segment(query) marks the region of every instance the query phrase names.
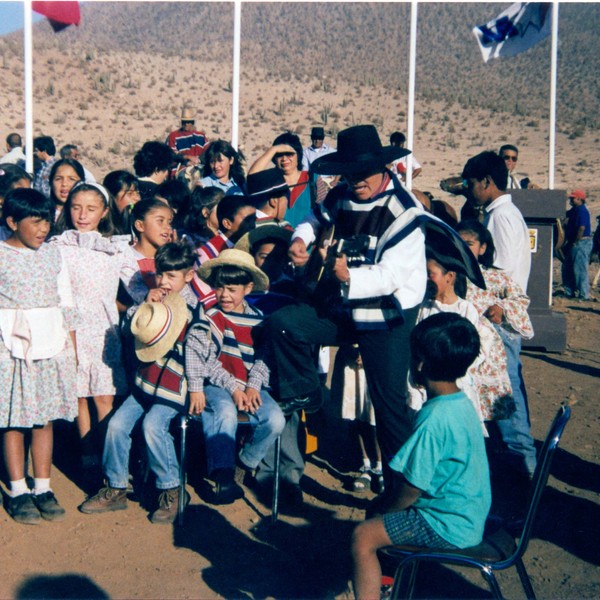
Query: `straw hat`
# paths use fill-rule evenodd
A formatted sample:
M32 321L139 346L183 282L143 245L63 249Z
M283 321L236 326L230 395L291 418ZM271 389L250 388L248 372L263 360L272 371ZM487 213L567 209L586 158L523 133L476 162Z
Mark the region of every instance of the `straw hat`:
M246 271L251 275L254 286L254 291L266 291L269 286L269 280L267 275L257 267L252 256L246 252L234 248L223 250L218 257L204 262L199 268L197 272L198 276L212 287L212 280L215 269L224 266L234 266Z
M195 115L194 110L190 107L183 107L181 115L181 121L195 121Z
M242 250L250 254L252 249L256 244L267 241L279 241L289 246L293 232L291 229L270 223L262 226L259 222L255 228L242 236L235 245L235 249Z
M131 331L135 339L135 351L138 358L143 362L153 362L165 356L173 347L188 319L188 310L185 300L177 293L170 293L160 302L147 302L142 304L134 314L131 324Z

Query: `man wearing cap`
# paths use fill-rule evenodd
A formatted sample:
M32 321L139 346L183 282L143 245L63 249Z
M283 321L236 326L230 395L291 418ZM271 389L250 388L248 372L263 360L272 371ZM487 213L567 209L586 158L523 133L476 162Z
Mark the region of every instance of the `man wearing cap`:
M562 264L562 279L564 293L570 297L578 297L584 300L590 300L590 289L588 269L593 242L591 232L591 221L590 214L585 204L587 197L584 190L576 189L569 195L570 209L566 212L565 231L565 259Z
M305 170L309 170L311 165L316 159L336 151L334 149L324 143L325 132L323 127L313 127L311 131L311 145L303 149L303 167Z
M345 340L358 341L376 414L379 440L386 462L394 456L410 434L410 422L406 406L406 378L410 359L408 342L426 286L425 237L418 218L424 209L385 166L409 152L405 149L382 147L376 128L370 125L361 125L344 130L338 134L338 150L318 159L312 166L315 173L341 174L345 181L333 189L296 230L289 251L290 258L297 267L305 266L309 257L307 248L316 241L318 231L331 224L335 226L334 239L355 247L357 255L350 264L345 253L337 255L328 271L329 280L339 287L327 300L317 291L314 305L302 304L284 308L273 315L266 325L266 337L272 346L273 387L286 412L294 409L317 410L321 402L318 372L312 368L314 345L336 345ZM391 471L387 470L386 489L392 490Z
M198 165L200 157L208 147L209 143L205 133L194 129L195 121L194 111L188 107L182 108L181 123L181 128L170 133L165 142L174 152L193 165Z

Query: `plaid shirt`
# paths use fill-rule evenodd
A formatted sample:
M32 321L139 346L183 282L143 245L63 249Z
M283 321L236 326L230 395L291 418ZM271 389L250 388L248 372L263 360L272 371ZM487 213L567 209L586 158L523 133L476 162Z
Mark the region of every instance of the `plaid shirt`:
M51 186L49 180L50 172L54 164L58 159L55 157L51 157L48 161L44 162L40 168L37 172L35 176L33 187L37 190L44 194L46 197L50 197Z

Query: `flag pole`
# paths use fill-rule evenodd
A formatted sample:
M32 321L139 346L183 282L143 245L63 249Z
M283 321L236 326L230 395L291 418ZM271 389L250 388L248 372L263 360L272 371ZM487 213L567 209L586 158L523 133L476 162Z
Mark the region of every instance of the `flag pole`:
M558 35L559 4L558 0L553 0L552 9L552 25L551 48L551 78L550 101L549 152L549 169L548 186L550 190L554 189L555 181L555 156L556 134L556 101L557 79L557 57Z
M32 11L31 0L24 0L24 84L25 106L25 138L26 160L26 171L32 175L34 171L33 166L33 79L32 70L33 72L32 46Z
M409 66L409 79L408 102L407 137L407 148L413 150L414 124L415 92L416 70L416 48L418 0L411 0L411 7L410 38ZM406 178L406 188L412 190L412 154L407 155Z
M240 72L240 49L241 27L241 0L235 0L234 5L234 29L233 52L233 65L232 88L232 124L231 133L232 145L237 151L239 135L238 131L239 111Z

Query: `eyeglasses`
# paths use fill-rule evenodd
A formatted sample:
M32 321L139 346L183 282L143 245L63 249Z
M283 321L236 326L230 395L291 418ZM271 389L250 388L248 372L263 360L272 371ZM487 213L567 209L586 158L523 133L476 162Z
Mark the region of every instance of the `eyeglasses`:
M502 157L504 161L508 161L517 162L518 158L516 155L504 155Z

